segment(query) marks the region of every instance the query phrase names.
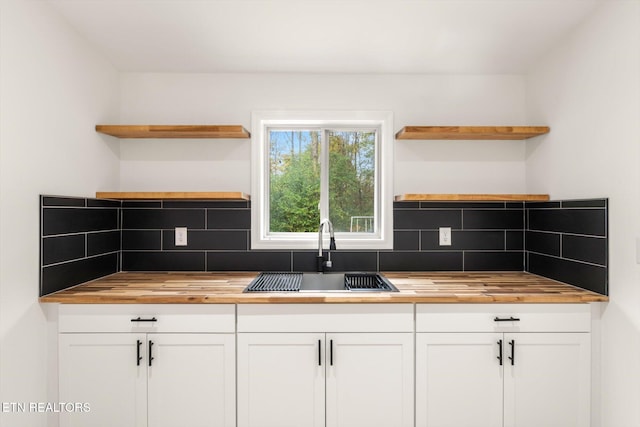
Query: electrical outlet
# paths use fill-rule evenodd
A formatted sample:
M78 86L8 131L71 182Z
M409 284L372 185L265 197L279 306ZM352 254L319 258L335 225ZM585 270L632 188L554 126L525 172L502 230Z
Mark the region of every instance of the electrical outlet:
M439 230L439 245L442 246L451 246L451 228L449 227L440 227Z
M175 230L175 246L187 246L187 228L185 227L176 227Z

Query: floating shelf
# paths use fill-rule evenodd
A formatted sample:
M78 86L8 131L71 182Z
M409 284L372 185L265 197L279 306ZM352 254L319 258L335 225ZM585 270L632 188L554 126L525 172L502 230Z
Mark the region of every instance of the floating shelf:
M505 140L519 140L526 139L545 134L549 132L551 128L544 126L436 126L406 126L396 133L396 139L401 140Z
M96 192L96 198L101 199L132 200L157 200L166 199L189 200L250 200L250 196L242 192Z
M120 138L250 138L250 133L243 127L239 125L96 125L95 129L97 132Z
M395 202L414 201L549 201L549 195L545 194L404 194L395 196Z

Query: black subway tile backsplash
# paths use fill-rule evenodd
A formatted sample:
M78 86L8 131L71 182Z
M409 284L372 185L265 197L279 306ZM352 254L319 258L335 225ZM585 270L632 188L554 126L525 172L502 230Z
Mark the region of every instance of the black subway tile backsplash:
M607 203L607 199L589 199L587 200L566 200L561 202L562 208L605 208Z
M54 206L61 207L65 206L74 207L86 207L86 199L82 198L70 197L44 196L41 196L41 202L42 206Z
M501 229L522 230L524 226L524 210L503 209L501 210L465 210L463 216L463 229Z
M522 250L524 247L524 230L515 230L517 231L510 230L506 230L505 233L505 250Z
M117 230L115 231L111 231L92 233L87 234L87 256L91 256L113 252L117 252L120 251L121 245L120 238L121 240L121 232Z
M138 252L122 251L122 271L205 271L205 252L200 252L165 251L159 252Z
M524 251L514 251L474 252L464 251L464 269L467 271L524 271Z
M561 236L560 234L544 232L528 231L526 233L525 248L527 251L556 256L560 256L560 250Z
M603 266L607 266L607 241L603 238L583 236L567 235L562 235L562 257L575 260L598 264Z
M119 271L120 233L119 228L120 202L116 201L81 198L49 196L41 196L41 245L40 290L41 295L57 291Z
M376 251L363 252L351 251L332 251L331 257L332 263L331 271L377 271L377 257L378 255ZM317 261L318 251L295 251L293 254L293 271L305 271L303 272L317 271ZM325 257L327 253L325 250Z
M44 208L42 225L43 227L43 235L48 236L62 234L69 234L93 231L114 230L118 229L118 209L94 208Z
M420 231L394 231L394 250L413 250L415 251L420 249Z
M534 230L587 235L602 236L606 236L606 217L604 209L530 209L528 213L529 219L529 229Z
M245 251L241 252L207 252L207 271L292 271L291 266L291 251Z
M77 235L69 235L53 237L49 237L42 239L42 265L46 265L77 259L83 258L86 256L85 247L85 234L79 234Z
M453 251L451 252L379 252L379 271L463 271L463 256L461 251Z
M440 201L425 201L420 203L420 207L423 209L503 209L505 206L505 202L499 202L489 201L485 202L471 201L450 201L446 202Z
M559 201L549 201L545 202L525 202L525 208L528 209L539 209L556 208L560 208L561 206L561 202Z
M55 292L89 281L118 272L118 266L117 262L118 256L117 252L105 255L94 257L43 267L41 273L41 282L40 295L44 295Z
M452 230L451 235L451 246L440 246L439 241L439 231L421 231L421 250L442 250L446 251L457 250L505 250L505 233L503 230L497 231L476 231Z
M207 212L207 229L251 229L251 213L249 209L209 209Z
M87 199L87 206L90 207L99 207L120 208L122 203L122 202L117 200L99 199Z
M594 199L590 200L574 200L540 203L526 203L528 218L525 249L527 256L526 271L548 277L603 294L608 293L608 258L607 217L608 199Z
M411 229L437 229L440 227L450 227L456 229L460 229L462 224L462 210L414 210L396 209L394 212L394 230Z
M187 233L187 246L175 246L175 234L174 230L165 230L163 233L163 250L248 250L247 243L247 235L248 231L244 230L232 231L219 231L189 230Z
M205 214L204 210L183 209L123 209L122 222L123 229L172 229L178 227L185 227L195 229L205 229Z
M316 271L316 250L250 250L251 204L247 201L190 201L186 200L120 201L64 197L42 196L42 257L41 292L51 292L118 271ZM607 291L607 201L600 199L550 202L394 202L394 250L347 250L339 248L332 253L333 271L528 271L600 292ZM180 248L174 245L175 227L188 227L188 245ZM452 227L452 246L439 246L438 227Z
M125 200L121 203L123 208L162 208L162 201L158 200Z
M162 230L122 230L122 250L162 250Z
M528 271L532 273L536 274L570 284L605 295L608 295L608 279L607 268L565 259L557 258L534 253L528 253Z
M198 208L223 209L242 208L246 209L249 208L249 201L209 201L187 200L165 200L161 203L163 208Z
M333 271L377 271L378 265L378 253L375 251L366 252L344 251L337 251L332 254Z

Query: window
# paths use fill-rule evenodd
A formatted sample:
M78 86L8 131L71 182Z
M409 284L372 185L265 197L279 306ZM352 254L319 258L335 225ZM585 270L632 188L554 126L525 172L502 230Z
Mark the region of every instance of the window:
M277 248L317 248L317 235L320 221L326 218L330 219L334 227L338 249L377 249L392 248L392 176L393 154L391 112L293 112L255 112L252 119L252 249Z

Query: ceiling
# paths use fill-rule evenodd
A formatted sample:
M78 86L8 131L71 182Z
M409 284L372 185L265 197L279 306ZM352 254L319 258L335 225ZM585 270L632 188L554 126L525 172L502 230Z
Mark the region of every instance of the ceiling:
M600 0L249 0L48 0L65 19L120 71L165 72L390 73L523 73L594 10Z

